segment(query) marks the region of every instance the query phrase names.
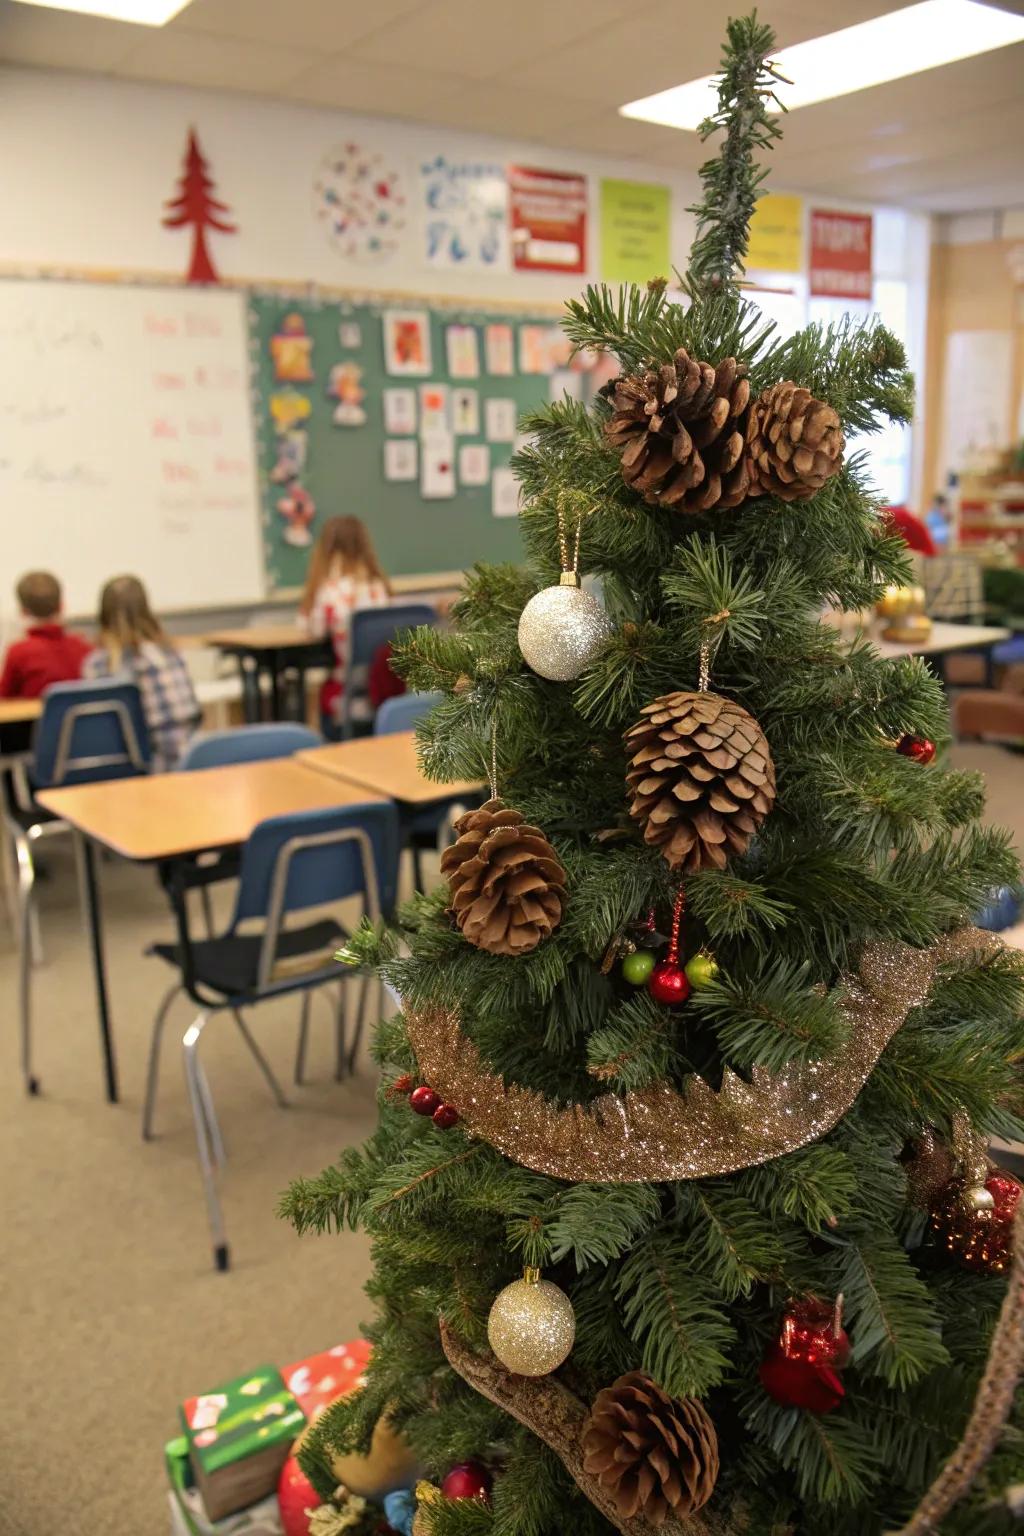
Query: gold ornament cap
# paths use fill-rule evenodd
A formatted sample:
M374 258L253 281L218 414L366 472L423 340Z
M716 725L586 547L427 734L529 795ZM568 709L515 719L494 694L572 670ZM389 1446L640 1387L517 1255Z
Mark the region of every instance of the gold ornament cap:
M576 588L581 587L581 580L577 570L563 570L560 577L559 585Z

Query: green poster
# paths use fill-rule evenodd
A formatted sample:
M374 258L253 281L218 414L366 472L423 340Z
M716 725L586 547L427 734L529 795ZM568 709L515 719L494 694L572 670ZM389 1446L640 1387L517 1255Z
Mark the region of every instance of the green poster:
M662 185L604 178L601 182L601 277L610 282L644 284L654 277L670 277L670 242L671 190Z

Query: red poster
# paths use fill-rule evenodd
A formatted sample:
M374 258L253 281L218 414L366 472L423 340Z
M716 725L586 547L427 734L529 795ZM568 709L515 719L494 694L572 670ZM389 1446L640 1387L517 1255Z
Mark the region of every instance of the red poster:
M587 182L584 175L513 166L508 169L513 265L518 270L541 270L583 273L586 263Z
M872 215L812 209L810 217L810 294L816 296L870 300L872 296Z

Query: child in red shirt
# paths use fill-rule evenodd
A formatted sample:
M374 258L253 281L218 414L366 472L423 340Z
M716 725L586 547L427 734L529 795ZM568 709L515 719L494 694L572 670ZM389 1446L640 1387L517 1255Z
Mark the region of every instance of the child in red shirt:
M66 630L60 620L62 601L61 588L56 578L48 572L36 571L25 574L17 584L16 591L22 614L28 625L25 637L9 645L0 681L0 698L38 698L50 684L79 679L83 661L93 647L83 638Z

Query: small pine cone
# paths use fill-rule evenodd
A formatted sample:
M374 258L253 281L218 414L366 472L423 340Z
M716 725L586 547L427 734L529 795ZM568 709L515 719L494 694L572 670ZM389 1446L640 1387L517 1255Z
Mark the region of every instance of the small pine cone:
M807 389L783 380L763 392L751 405L746 428L746 459L750 480L749 496L771 495L786 501L804 501L813 496L842 465L845 442L838 415L832 407L814 398Z
M622 1519L641 1517L658 1529L673 1517L684 1517L703 1508L713 1492L719 1469L718 1441L713 1421L697 1399L672 1399L644 1372L631 1372L598 1393L582 1432L584 1468L612 1498Z
M613 412L604 429L608 442L620 452L622 478L648 501L683 513L732 508L748 495L749 472L744 453L745 412L750 401L746 367L731 357L714 366L694 359L681 347L671 362L658 369L617 379L609 394Z
M758 722L737 702L715 694L681 691L659 698L643 710L643 718L625 734L629 765L626 778L631 797L630 815L644 827L645 842L658 846L672 869L689 874L710 868L724 869L729 856L744 853L775 801L775 771L768 744Z
M449 881L454 916L467 941L492 954L521 955L535 948L561 921L566 873L542 830L528 824L520 812L506 807L500 799L491 799L479 809L468 812L455 825L457 841L443 852L440 868Z

